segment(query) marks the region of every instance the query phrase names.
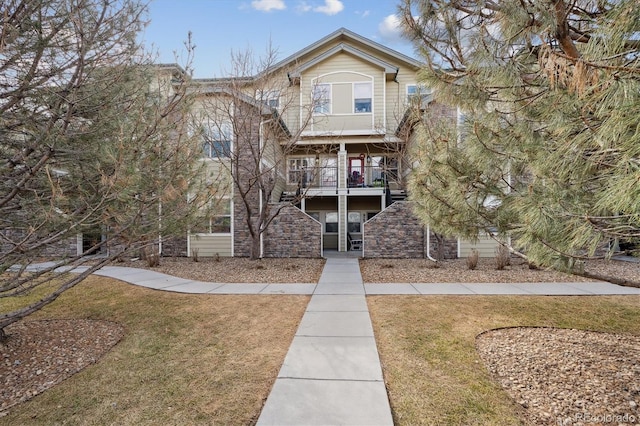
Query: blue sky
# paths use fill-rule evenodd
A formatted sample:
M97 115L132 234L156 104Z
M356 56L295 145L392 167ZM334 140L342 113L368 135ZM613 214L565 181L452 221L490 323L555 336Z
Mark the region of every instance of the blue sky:
M244 52L251 48L254 56L264 56L270 39L273 48L277 50L279 59L283 59L342 27L413 57L413 49L409 43L399 37L398 23L395 16L398 0L153 0L149 7L149 23L142 35L145 45L158 53L157 63L183 63L185 41L190 30L196 47L193 65L196 78L219 77L228 74L231 51Z

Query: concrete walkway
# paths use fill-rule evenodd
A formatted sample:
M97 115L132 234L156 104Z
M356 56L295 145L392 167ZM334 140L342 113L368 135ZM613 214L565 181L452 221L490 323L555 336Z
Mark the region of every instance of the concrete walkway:
M115 266L105 266L94 274L121 280L133 284L153 289L186 293L213 294L291 294L304 295L321 294L333 291L362 292L366 295L518 295L640 295L640 288L628 287L600 281L590 282L513 283L362 283L357 258L328 258L320 283L263 283L259 284L243 283L216 283L196 281L175 277L150 270ZM359 287L343 287L343 283L350 283L352 279L358 282ZM339 264L353 265L342 274ZM80 267L73 270L79 272L87 267ZM42 267L33 265L30 269Z
M270 394L258 420L257 425L393 425L392 417L365 296L364 288L357 258L328 258L321 277L304 315Z

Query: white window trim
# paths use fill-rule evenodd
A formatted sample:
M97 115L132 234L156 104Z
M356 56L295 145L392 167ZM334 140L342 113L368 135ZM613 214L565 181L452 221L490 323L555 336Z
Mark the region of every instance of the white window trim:
M328 211L324 213L323 235L324 234L337 235L339 234L339 230L340 215L338 211ZM326 225L329 223L333 223L337 224L338 228L337 232L328 232L326 229ZM327 221L327 215L331 213L335 213L337 219L334 223L334 221L330 222Z
M373 91L374 93L373 80L368 81L352 82L352 113L357 115L370 114L374 113ZM356 98L356 85L363 85L365 84L369 85L370 91L370 98ZM370 111L366 111L360 112L356 111L356 99L369 99L370 103Z
M231 236L233 233L233 211L234 207L233 202L230 196L224 196L221 200L229 202L229 214L222 214L210 215L208 216L209 224L209 232L191 232L189 229L189 234L193 236ZM230 221L229 225L230 229L230 232L212 232L213 222L214 218L221 218L223 217L229 217Z
M231 158L234 148L234 137L233 126L232 122L228 121L224 121L219 123L213 123L213 128L216 133L221 131L224 132L228 132L229 140L229 150L228 155L222 156L211 155L213 148L210 146L215 142L219 142L216 140L207 140L203 138L202 145L203 155L203 159L211 161L227 161ZM208 122L203 125L203 132L211 132L212 126L208 125ZM209 154L206 154L205 149L205 145L209 145L210 149Z
M286 173L287 171L287 184L292 185L298 184L298 181L291 181L291 172L296 171L303 171L307 173L311 172L313 178L313 174L315 169L315 157L303 156L297 157L287 157L287 163L286 161L287 168ZM303 162L301 161L306 160L307 162L306 170L304 170L304 166L300 168L291 169L292 160L297 162L298 161Z
M333 83L315 83L312 87L312 93L313 115L332 115L333 91ZM326 87L324 86L328 87L328 99L321 98L316 98L316 90L321 87ZM327 111L317 111L316 108L320 105L324 105L325 100L327 104ZM323 103L316 104L319 100Z

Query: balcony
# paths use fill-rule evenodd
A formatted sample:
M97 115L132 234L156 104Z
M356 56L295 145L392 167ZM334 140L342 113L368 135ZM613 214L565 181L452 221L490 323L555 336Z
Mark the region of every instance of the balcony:
M398 172L397 168L393 169L377 166L367 165L349 168L345 171L344 182L344 186L340 187L339 170L338 166L325 166L303 167L292 170L290 169L288 173L288 183L290 187L305 189L329 189L336 190L340 188L379 188L382 194L387 187L389 183L396 183Z
M347 176L346 182L348 188L386 188L389 181L395 182L397 179L397 169L392 171L380 166L360 166L356 167L352 167Z
M292 170L290 169L288 173L288 185L299 188L315 188L334 189L338 188L338 167L334 166L319 166L315 167L303 167Z

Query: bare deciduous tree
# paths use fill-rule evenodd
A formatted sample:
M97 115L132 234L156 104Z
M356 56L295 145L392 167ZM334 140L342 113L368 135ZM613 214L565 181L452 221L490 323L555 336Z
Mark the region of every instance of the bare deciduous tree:
M152 244L161 244L164 238L186 232L189 217L210 194L200 191L197 164L194 160L201 153L186 130L188 104L185 95L186 72L177 66L154 67L135 40L144 22L145 6L136 0L45 0L41 1L11 0L3 8L0 42L0 220L0 298L14 298L9 311L0 313L0 338L4 336L4 328L40 309L80 282L91 273L123 253ZM59 266L75 267L87 262L87 254L100 253L81 274L61 273ZM45 294L38 301L24 306L15 299L38 287ZM75 242L79 235L96 234L96 239L86 241L80 254L76 253ZM43 259L54 259L55 263L36 269L29 266ZM56 257L64 246L73 245L63 258ZM189 204L185 196L187 192L198 194Z
M257 58L250 50L240 53L232 53L230 77L204 81L193 91L199 98L195 109L194 122L200 123L200 132L209 155L217 160L218 167L224 169L231 181L234 201L234 215L247 235L236 232L236 241L242 241L236 248L236 255L249 257L255 259L261 257L261 239L271 223L284 206L273 203L287 185L286 171L286 156L301 149L297 143L313 117L313 101L311 93L300 96L291 89L287 71L276 63L276 51L269 47L265 56ZM291 202L295 204L304 196L306 189L305 182L300 181L296 195ZM286 117L296 115L294 127L287 126ZM309 173L314 174L317 169L311 167Z

